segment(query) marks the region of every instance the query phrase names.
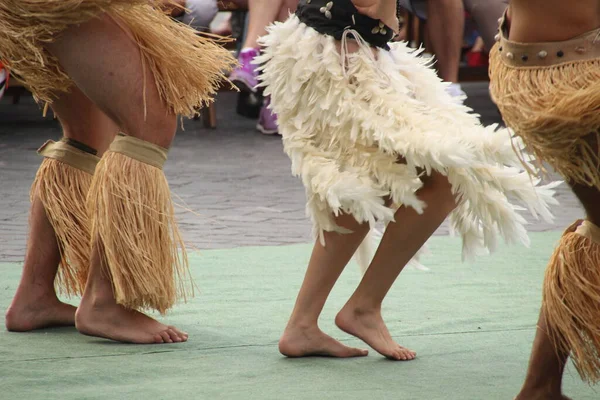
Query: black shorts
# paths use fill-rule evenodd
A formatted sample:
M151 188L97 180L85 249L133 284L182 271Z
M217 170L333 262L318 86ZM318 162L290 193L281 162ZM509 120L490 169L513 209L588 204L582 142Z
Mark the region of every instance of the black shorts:
M357 10L350 0L301 0L298 6L296 13L301 22L314 29L320 33L332 36L340 41L345 30L350 29L357 31L362 37L366 41L373 46L389 50L388 44L394 35L393 30L380 21L361 14Z

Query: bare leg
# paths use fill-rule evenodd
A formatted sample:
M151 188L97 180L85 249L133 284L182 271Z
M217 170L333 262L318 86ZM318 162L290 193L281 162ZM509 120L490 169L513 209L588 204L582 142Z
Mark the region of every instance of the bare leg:
M243 48L259 48L257 41L259 37L266 35L266 27L272 23L275 22L286 0L248 0L249 18L247 34Z
M413 208L400 207L395 215L395 222L388 225L378 249L370 266L358 287L336 318L336 325L344 331L361 339L385 357L396 360L412 360L417 354L397 344L392 338L381 316L381 307L385 296L404 267L455 207L455 201L451 191L451 187L446 178L437 172L426 179L424 186L418 192L418 197L428 205L421 216Z
M140 52L137 46L123 30L109 17L105 16L98 19L91 20L79 26L70 28L63 32L57 40L46 47L56 56L67 73L85 95L118 125L127 134L163 147L168 148L174 138L177 126L176 116L170 112L169 108L160 98L153 77L143 70ZM114 59L121 60L116 67Z
M48 47L80 89L101 109L122 127L128 134L168 149L176 131L176 118L160 98L152 76L144 75L139 49L129 37L111 18L105 16L75 27L71 27ZM169 343L187 340L187 335L134 310L127 309L117 304L113 294L111 282L104 276L98 255L98 245L95 241L89 277L81 304L76 314L76 324L81 333L131 343ZM147 112L144 109L144 93ZM113 61L120 60L117 67Z
M266 35L266 27L279 19L286 19L289 12L295 10L299 0L248 0L249 14L248 28L243 47L238 57L239 65L230 75L230 79L241 91L249 93L257 94L258 76L257 66L253 64L253 60L260 54L260 48L258 41L259 37ZM275 116L263 105L260 115L258 129L266 134L273 134L277 132L277 126L275 120Z
M428 0L428 31L434 52L436 56L439 73L441 79L448 82L457 83L464 30L464 13L463 0Z
M283 0L277 19L277 21L284 21L289 17L290 13L294 13L296 10L299 0Z
M292 314L279 344L279 349L282 354L291 357L314 356L349 357L366 356L368 351L348 347L322 332L318 326L318 318L333 287L341 273L368 232L369 227L365 224L359 225L352 216L344 215L336 219L337 224L354 232L350 234L342 234L329 232L325 233L326 248L322 246L318 240L315 244L305 277L297 298Z
M35 196L31 207L30 218L30 232L23 273L18 289L6 315L6 328L11 331L27 331L54 326L74 325L75 307L60 302L55 291L54 283L60 258L59 250L54 231L47 217L41 201ZM98 150L98 155L102 154L108 147L118 130L115 124L104 114L84 95L76 87L71 92L61 96L52 106L62 125L64 136L78 141Z
M528 370L526 380L521 391L515 400L562 400L567 399L562 393L562 375L569 355L558 353L548 334L549 329L543 311L539 318L536 336L534 342Z
M547 333L552 328L547 325L543 312L539 319L537 333L534 342L528 370L525 382L517 400L542 400L567 399L562 393L562 376L569 353L559 353ZM587 217L593 224L600 225L600 210L597 205L600 204L600 192L596 188L578 185L571 185L573 191L580 201L586 211ZM598 146L594 141L593 145Z
M508 4L508 0L464 0L465 8L470 12L478 27L478 29L485 43L486 49L489 51L495 43L495 36L498 32L498 19L501 18Z

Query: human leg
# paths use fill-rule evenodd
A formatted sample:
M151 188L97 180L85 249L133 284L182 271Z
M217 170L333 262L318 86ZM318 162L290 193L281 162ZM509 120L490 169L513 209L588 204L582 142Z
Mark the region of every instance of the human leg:
M76 316L77 327L83 333L132 343L155 343L185 341L188 336L135 310L145 308L152 308L164 312L171 307L178 295L184 295L182 286L176 284L175 279L184 277L187 261L178 252L182 242L173 219L173 209L167 183L161 168L166 158L166 151L175 135L176 117L160 96L154 77L145 73L139 48L126 31L110 17L104 16L66 30L49 48L75 83L89 97L129 135L115 140L98 165L90 191L88 207L92 216L92 233L93 251L89 277L81 305ZM113 64L113 59L123 60L117 69Z
M428 16L428 32L437 61L437 66L440 78L447 82L458 83L458 76L462 44L464 32L464 8L462 0L428 0L427 8Z
M587 221L582 224L578 221L567 230L559 243L546 273L544 300L525 382L517 399L529 400L542 399L568 399L562 393L562 377L567 360L571 352L580 373L586 379L597 380L600 375L600 364L595 360L600 341L600 323L594 312L600 295L597 290L598 272L597 255L600 250L600 243L587 235L582 229L583 224L591 223L594 230L600 226L600 191L597 187L571 182L570 186L585 210ZM597 135L593 134L584 139L592 149L598 149Z
M367 355L367 351L347 347L324 333L318 328L318 318L333 287L341 273L368 232L369 227L365 224L358 224L352 216L342 215L335 220L337 224L353 232L348 234L329 232L324 232L326 247L317 240L315 244L303 283L298 295L294 308L284 333L279 343L280 352L288 357L315 356L350 357Z
M404 267L408 263L454 208L456 204L450 185L445 177L437 172L426 179L424 185L418 192L419 199L428 205L423 214L418 214L414 209L407 207L400 207L395 215L395 222L389 223L373 260L356 290L336 318L336 323L340 329L363 340L381 354L391 359L400 360L409 360L415 357L415 353L397 344L392 338L381 316L382 301Z
M258 42L259 37L266 35L266 27L275 22L289 0L249 0L248 5L248 26L245 41L239 56L239 60L240 66L233 71L230 76L231 81L241 90L252 93L256 93L258 84L256 66L252 63L255 57L259 55L260 49Z
M69 295L79 295L83 292L89 268L90 245L89 219L85 207L86 198L92 179L92 174L77 167L78 160L93 166L99 160L96 156L64 143L66 150L75 154L66 159L58 153L46 154L31 191L32 204L30 215L30 231L23 272L19 286L6 316L6 328L12 331L25 331L59 325L74 325L75 308L58 300L56 289ZM62 94L54 103L52 107L62 126L65 139L74 140L99 156L103 155L119 128L103 113L77 88L73 87L70 92ZM75 164L67 162L75 157Z
M562 393L562 377L568 357L568 352L558 351L554 345L551 338L550 328L547 323L544 310L540 314L525 382L516 400L563 400L568 399Z
M470 13L477 24L480 33L484 41L487 50L489 51L495 43L495 37L498 32L498 19L501 18L508 5L508 0L488 0L484 1L480 0L464 0L466 10Z

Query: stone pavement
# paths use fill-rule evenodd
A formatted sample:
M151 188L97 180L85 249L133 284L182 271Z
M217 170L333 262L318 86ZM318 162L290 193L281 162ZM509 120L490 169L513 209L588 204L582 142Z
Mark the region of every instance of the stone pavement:
M311 241L311 228L304 211L304 193L301 183L290 175L290 162L283 152L279 137L264 137L254 130L255 121L240 117L232 111L235 107L235 93L220 93L217 103L218 128L214 130L205 129L200 121L185 121L185 130L178 134L165 169L177 202L182 205L177 212L185 238L190 245L200 249L263 245L279 245ZM50 118L43 119L37 107L30 98L24 98L19 105L10 105L10 98L0 101L0 261L23 261L27 232L28 190L41 160L34 151L48 139L60 139L59 125ZM555 209L556 220L554 224L535 222L529 228L534 231L561 229L582 215L579 205L564 184L557 195L562 205ZM465 84L470 103L482 117L485 123L499 122L499 115L489 99L485 83ZM443 225L436 234L447 234L447 228Z

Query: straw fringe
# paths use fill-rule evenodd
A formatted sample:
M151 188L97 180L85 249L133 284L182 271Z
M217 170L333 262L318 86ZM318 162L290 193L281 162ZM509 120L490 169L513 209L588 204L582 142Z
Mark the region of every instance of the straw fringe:
M92 180L92 175L55 159L44 158L31 189L30 195L32 203L37 195L40 199L55 233L60 253L60 261L55 286L59 292L68 296L83 294L88 275L90 258L90 225L86 208L86 199Z
M497 45L490 54L490 68L491 92L493 99L498 106L507 125L517 132L534 153L539 163L546 161L550 164L563 176L577 183L600 188L600 160L597 149L583 138L589 135L595 136L595 140L599 143L600 127L600 59L577 61L546 67L515 68L504 65Z
M57 60L44 49L44 44L52 42L62 32L70 26L84 23L106 12L129 32L140 48L143 66L154 76L161 98L171 107L174 113L190 116L194 115L196 109L210 102L218 87L226 80L225 74L235 66L236 62L232 55L217 42L229 41L225 38L213 40L199 34L193 29L175 21L157 9L163 2L156 0L10 0L0 2L0 56L12 73L22 78L37 100L50 103L62 92L68 91L73 83L60 66Z
M543 295L543 309L550 327L552 337L558 349L565 352L570 352L576 368L583 380L592 383L600 382L600 245L589 238L576 233L575 230L581 221L578 221L565 231L549 263L545 276Z
M180 298L187 300L188 296L193 296L193 285L187 286L185 280L191 281L188 275L188 261L183 242L175 221L173 205L167 181L162 170L115 152L108 151L98 165L88 200L88 207L92 216L92 238L99 241L103 266L112 283L117 303L132 309L154 309L163 314Z

